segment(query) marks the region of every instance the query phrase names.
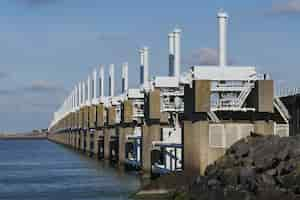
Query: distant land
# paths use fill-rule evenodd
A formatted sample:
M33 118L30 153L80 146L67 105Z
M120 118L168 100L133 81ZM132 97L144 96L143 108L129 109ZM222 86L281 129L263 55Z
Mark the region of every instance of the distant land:
M34 130L30 132L20 133L0 133L0 140L9 139L46 139L47 137L47 130L45 129L41 130Z

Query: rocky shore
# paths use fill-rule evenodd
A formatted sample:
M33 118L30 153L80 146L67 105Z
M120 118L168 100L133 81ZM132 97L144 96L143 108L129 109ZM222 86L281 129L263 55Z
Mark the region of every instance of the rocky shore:
M225 155L207 168L204 176L200 176L192 178L187 178L182 174L173 174L158 179L143 189L142 191L157 189L168 191L168 195L164 195L169 199L179 200L183 199L190 200L257 200L274 199L287 200L300 199L300 136L288 137L281 138L277 136L253 136L241 140L228 149Z

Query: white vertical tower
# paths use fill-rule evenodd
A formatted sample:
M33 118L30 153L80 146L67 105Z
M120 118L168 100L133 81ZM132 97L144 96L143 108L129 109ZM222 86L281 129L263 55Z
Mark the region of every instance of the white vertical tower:
M180 77L180 73L181 57L181 41L180 43L181 37L181 30L176 28L173 33L174 35L174 76L178 78Z
M73 93L74 102L74 112L76 110L77 106L76 102L77 94L77 90L75 85L74 90L74 95Z
M72 91L71 95L72 103L72 113L75 109L75 87Z
M227 26L228 16L226 12L222 11L220 11L217 16L218 20L219 28L219 64L222 68L223 67L227 65Z
M139 50L140 60L140 84L143 85L144 85L144 50L142 49Z
M91 82L91 78L89 74L87 81L87 105L90 105L91 103L91 84L92 86Z
M123 93L127 92L128 88L128 63L126 62L122 64L122 93Z
M73 97L74 107L73 105L75 111L77 105L76 102L76 96L77 98L76 93L76 87L75 85L73 92Z
M78 88L76 84L75 86L75 109L79 108L78 107L78 89L76 88Z
M114 96L114 64L110 64L109 71L109 96L112 97Z
M144 81L144 85L146 88L149 81L149 51L148 47L144 47L143 50L143 56L144 54L143 59L144 57L143 62L144 66L143 75Z
M93 83L93 89L92 87L93 91L93 98L92 96L93 100L92 99L93 103L96 103L97 97L97 71L98 70L94 69L93 74L93 80L92 85Z
M170 33L168 34L169 48L169 76L174 76L174 33Z
M82 89L81 82L79 82L78 85L78 107L80 108L82 101Z
M85 81L83 81L81 82L82 92L82 105L85 105L86 97L86 90Z
M104 66L102 65L100 65L99 72L99 94L100 98L103 98L104 96Z

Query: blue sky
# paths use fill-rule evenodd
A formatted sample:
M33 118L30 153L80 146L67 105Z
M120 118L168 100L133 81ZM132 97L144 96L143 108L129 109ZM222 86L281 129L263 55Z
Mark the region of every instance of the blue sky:
M48 126L50 119L65 95L78 81L86 78L87 74L100 64L116 64L117 77L120 77L121 62L129 62L130 86L135 87L138 83L138 48L145 45L150 47L150 74L167 74L167 54L168 50L167 35L175 27L179 27L183 30L182 37L182 70L187 69L193 64L212 64L216 63L217 33L216 13L221 8L227 11L230 17L228 39L228 52L230 60L236 65L255 65L260 72L267 72L284 87L299 87L299 66L300 0L258 0L246 1L234 0L228 1L200 0L154 0L148 1L138 0L112 0L108 1L100 0L1 0L0 27L0 131L14 131L21 132L37 128L44 128ZM120 87L118 82L117 87L118 92Z

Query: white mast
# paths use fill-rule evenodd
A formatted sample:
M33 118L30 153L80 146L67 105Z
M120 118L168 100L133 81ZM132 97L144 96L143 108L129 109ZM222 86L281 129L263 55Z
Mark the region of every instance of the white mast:
M115 88L114 83L114 64L110 64L109 73L109 96L112 97L114 96L114 86Z
M219 64L222 68L223 67L227 65L227 22L228 16L226 12L220 11L217 16L219 25Z
M90 105L91 103L91 78L89 74L87 81L87 105Z
M181 57L181 44L180 40L181 30L179 29L175 29L173 33L174 35L174 76L178 78L180 77L180 73Z
M93 98L92 96L93 100L92 99L93 103L96 103L97 97L97 71L98 70L94 69L93 74L93 83L92 81L93 85L93 89L92 87L93 91Z
M174 33L170 33L168 34L169 46L169 76L174 76Z
M128 88L128 64L126 61L124 64L123 62L122 69L122 93L123 93L127 92Z
M146 88L149 81L149 49L146 47L144 47L143 50L143 55L144 55L143 59L144 69L143 73L144 81L144 85Z
M99 85L100 83L99 88L99 94L100 98L104 97L104 66L102 65L100 65L99 74Z

